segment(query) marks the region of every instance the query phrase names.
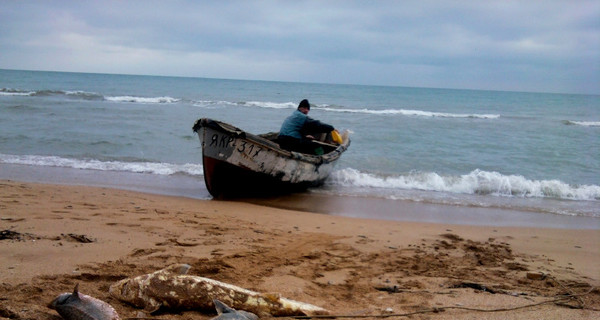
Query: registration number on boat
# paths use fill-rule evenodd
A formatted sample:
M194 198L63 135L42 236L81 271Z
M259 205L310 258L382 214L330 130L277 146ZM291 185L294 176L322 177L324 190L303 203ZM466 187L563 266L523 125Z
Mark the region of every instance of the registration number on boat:
M212 133L209 142L208 149L214 148L219 149L219 153L226 153L226 156L230 156L233 150L226 150L229 149L234 149L238 152L247 155L245 156L256 157L263 149L259 146L244 140L236 140L233 136L225 135L217 133Z

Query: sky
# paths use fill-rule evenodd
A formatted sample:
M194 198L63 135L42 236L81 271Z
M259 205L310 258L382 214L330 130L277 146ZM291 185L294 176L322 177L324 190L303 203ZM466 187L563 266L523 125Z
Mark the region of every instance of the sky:
M32 1L0 0L0 69L12 69L153 75L324 83L543 92L600 94L600 0L554 0L394 1L153 1Z

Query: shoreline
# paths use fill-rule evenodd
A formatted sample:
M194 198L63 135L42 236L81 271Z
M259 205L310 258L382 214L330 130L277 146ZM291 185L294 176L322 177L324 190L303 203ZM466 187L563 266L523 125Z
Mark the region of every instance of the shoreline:
M587 229L600 230L600 218L562 215L557 214L499 208L427 203L405 200L393 200L367 197L333 196L314 193L303 193L272 198L262 198L242 199L238 201L278 208L310 212L314 212L331 215L356 218L409 222L415 222L479 226L548 228L563 229Z
M138 310L108 295L107 288L117 280L154 271L174 263L189 263L193 273L261 292L276 292L285 297L325 307L336 314L373 315L384 314L389 307L396 313L452 306L461 306L479 309L500 309L542 303L536 306L496 313L485 313L489 319L526 318L563 319L590 319L600 316L599 230L480 226L416 222L407 222L345 217L269 207L241 202L204 200L136 192L102 187L57 185L2 180L0 184L1 230L11 230L20 236L0 241L0 288L0 312L22 318L59 319L45 305L59 293L68 292L78 283L81 292L110 303L122 317L134 317ZM580 297L587 308L574 310L551 302L565 290ZM161 312L160 319L210 319L213 315L204 311ZM435 315L435 319L468 319L482 315L475 311L449 309ZM482 291L464 284L477 284L490 289ZM397 288L398 292L382 292L376 288ZM565 303L577 308L577 299L567 299Z
M487 226L530 227L569 229L589 229L600 230L600 218L590 217L574 216L491 207L465 206L418 202L407 200L393 200L381 198L327 195L309 191L304 193L293 194L269 198L235 199L230 201L251 203L275 208L295 210L347 217L412 222L447 223L466 225ZM0 164L0 179L26 182L103 187L204 200L212 199L202 179L184 175L175 175L167 176L139 173L102 171L55 167L8 164Z

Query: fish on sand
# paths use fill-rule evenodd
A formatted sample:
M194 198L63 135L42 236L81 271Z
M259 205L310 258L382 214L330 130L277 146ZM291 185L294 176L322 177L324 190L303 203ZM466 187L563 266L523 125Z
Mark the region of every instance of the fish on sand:
M78 283L74 289L73 293L62 293L47 306L55 310L66 320L119 320L120 318L114 308L107 303L103 301L78 292Z
M185 264L176 264L152 273L124 279L112 285L109 290L111 296L119 300L143 309L147 312L154 312L161 308L180 309L203 309L207 310L215 308L215 299L223 302L235 309L248 311L260 315L283 316L329 314L327 310L317 306L284 298L276 294L265 294L245 289L234 285L203 277L186 274L192 266Z

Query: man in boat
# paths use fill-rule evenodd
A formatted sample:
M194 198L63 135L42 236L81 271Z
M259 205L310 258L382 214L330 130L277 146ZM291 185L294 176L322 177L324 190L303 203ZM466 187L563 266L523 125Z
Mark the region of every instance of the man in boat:
M315 134L327 133L335 130L333 126L330 125L311 118L307 116L310 110L310 104L308 100L304 99L299 104L296 110L288 117L284 120L279 133L277 141L282 148L290 151L294 151L311 154L315 154L315 150L319 147L312 142Z

